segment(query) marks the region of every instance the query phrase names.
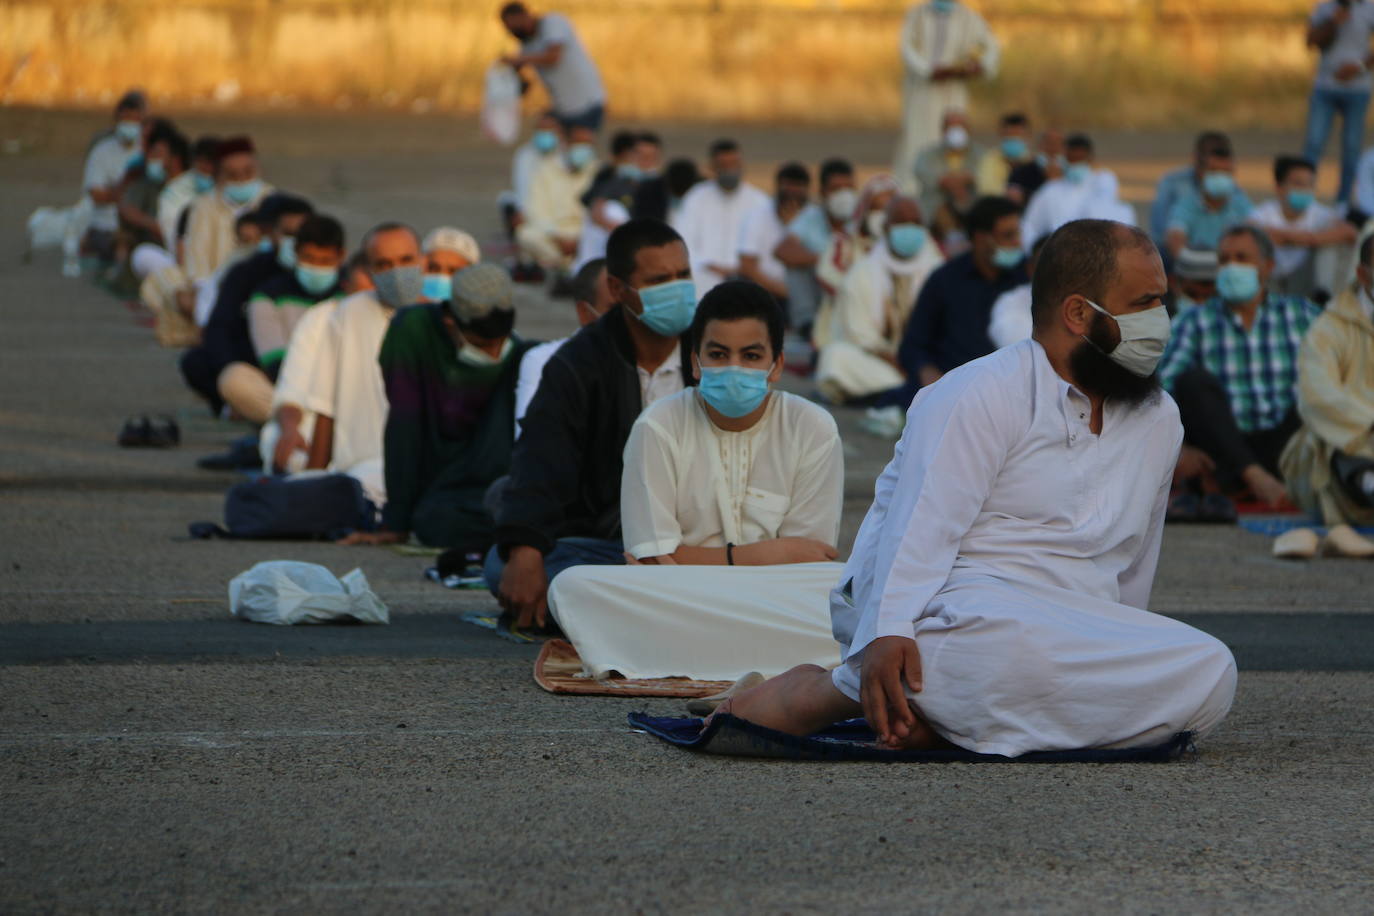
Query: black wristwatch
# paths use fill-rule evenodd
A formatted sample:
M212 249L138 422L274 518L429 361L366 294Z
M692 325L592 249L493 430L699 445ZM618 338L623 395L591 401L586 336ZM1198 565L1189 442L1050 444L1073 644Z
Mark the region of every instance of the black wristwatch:
M727 542L726 547L727 561L727 565L734 566L735 562L733 552L735 546L733 543Z

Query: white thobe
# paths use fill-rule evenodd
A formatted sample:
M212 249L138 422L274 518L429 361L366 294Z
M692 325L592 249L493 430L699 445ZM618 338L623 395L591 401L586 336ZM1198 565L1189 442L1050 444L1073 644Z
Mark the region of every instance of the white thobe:
M836 543L843 500L843 452L835 422L825 410L797 396L775 391L759 423L744 432L728 432L715 427L694 389L656 403L639 417L626 444L620 509L626 550L638 559L671 554L684 544L701 547L750 544L782 537L803 537ZM684 676L702 679L733 679L753 669L771 676L802 662L834 665L839 657L830 627L828 596L842 568L837 562L773 566L577 566L555 577L548 596L551 610L578 651L588 672L599 677L612 670L633 678Z
M915 163L919 153L939 140L943 115L949 109L967 110L969 98L967 79L932 81L931 75L937 67L958 65L977 60L983 67L982 79L996 76L1000 53L998 41L979 14L961 2L948 12L941 12L928 2L911 7L906 15L901 35L901 56L904 68L902 132L894 159L893 173L906 194L916 191Z
M1146 612L1159 551L1166 502L1183 434L1176 406L1166 393L1137 407L1107 401L1101 435L1090 432L1090 400L1055 373L1038 341L1008 347L954 370L915 398L893 458L876 483L875 496L831 604L835 635L844 647L846 662L833 673L835 686L857 702L864 649L880 636L914 637L921 653L924 688L908 697L936 731L962 748L1012 757L1029 751L1154 744L1180 731L1207 732L1228 712L1236 680L1233 656L1221 642L1176 620Z
M764 275L780 284L785 283L787 269L774 253L786 234L786 227L779 218L775 203L770 200L766 206L758 208L746 216L741 228L738 255L758 258L758 266Z
M731 192L725 192L716 181L701 181L685 195L680 208L672 219L672 223L686 243L697 293L700 297L724 280L725 276L708 269L708 264L724 268L727 275L737 272L742 229L745 219L754 209L770 205L771 199L765 192L745 182Z
M313 385L323 349L332 344L329 325L338 306L338 300L326 300L305 311L293 331L275 383L271 407L273 418L262 427L259 436L259 448L266 472L270 473L280 430L275 414L284 406L289 405L301 410L300 433L308 444L313 436L315 420L323 404ZM286 469L291 472L304 470L309 453L297 448Z
M195 180L198 174L193 168L184 172L166 183L159 195L157 205L157 219L163 238L163 247L175 257L177 245L177 229L182 213L195 199L199 193L196 189Z
M111 189L121 182L127 169L129 161L139 149L138 143L123 143L116 134L109 134L93 144L88 153L83 174L83 191ZM117 203L96 204L92 203L89 226L93 229L111 233L119 227Z
M928 275L945 262L936 244L927 242L913 259L894 258L886 244L877 244L847 273L835 299L825 343L819 351L816 372L817 385L830 400L840 402L881 392L902 385L905 376L879 354L896 355L908 319Z
M995 301L990 314L988 333L990 340L996 348L1006 347L1028 339L1033 335L1033 320L1031 311L1032 299L1032 285L1027 282L1001 294Z
M383 436L389 407L377 355L395 310L383 306L372 291L361 291L343 299L330 317L318 350L313 377L309 383L309 403L300 405L333 419L333 440L330 470L350 474L361 481L370 498L380 507L385 500Z
M1110 219L1133 226L1137 223L1133 209L1118 198L1118 182L1114 172L1100 168L1078 184L1063 178L1055 179L1045 184L1032 198L1022 218L1021 235L1024 248L1028 253L1039 239L1048 235L1066 223L1078 219Z

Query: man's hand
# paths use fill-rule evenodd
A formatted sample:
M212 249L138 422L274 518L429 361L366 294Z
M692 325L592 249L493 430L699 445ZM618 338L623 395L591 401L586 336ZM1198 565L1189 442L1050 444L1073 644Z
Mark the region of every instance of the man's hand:
M189 319L194 319L195 303L196 296L193 289L189 288L177 289L174 295L175 303L178 310L183 316Z
M578 250L578 241L574 239L568 239L556 236L555 241L557 246L561 253L567 256L572 256L576 254Z
M835 547L817 539L798 537L783 537L747 545L735 546L734 551L737 565L781 565L798 563L823 562L836 559L838 553Z
M1175 481L1191 480L1215 472L1215 463L1213 459L1199 448L1186 444L1181 449L1174 476Z
M348 546L375 546L405 543L408 538L408 532L397 532L383 530L371 532L356 531L337 541L337 545Z
M934 384L942 378L943 374L939 369L932 365L926 365L919 369L918 376L921 387L926 387Z
M298 426L281 424L280 433L274 449L273 458L273 467L281 472L286 472L289 468L292 455L297 451L308 451L308 444L300 432Z
M626 565L634 566L639 565L678 565L672 555L664 555L653 557L647 557L642 560L634 557L630 552L624 552L624 557L626 561Z
M1258 500L1270 507L1278 507L1288 502L1286 486L1259 464L1252 464L1245 468L1241 474L1242 479L1249 487Z
M922 689L921 661L915 639L898 636L887 636L874 640L863 650L860 698L866 719L882 744L892 746L899 745L912 734L917 725L917 718L906 697L906 687L917 693Z
M548 581L541 552L533 547L519 545L511 548L498 591L497 598L502 608L516 618L515 627L523 629L545 626L547 616L547 599Z
M1359 76L1365 72L1365 68L1361 63L1354 61L1347 61L1339 66L1334 73L1336 80L1344 82Z

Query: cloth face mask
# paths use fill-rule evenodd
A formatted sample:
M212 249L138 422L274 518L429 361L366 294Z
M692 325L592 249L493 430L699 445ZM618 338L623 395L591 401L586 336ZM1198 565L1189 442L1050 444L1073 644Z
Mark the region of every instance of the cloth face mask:
M419 265L407 265L372 274L377 296L384 305L393 308L399 308L417 302L423 294L423 272Z
M295 277L302 288L312 295L322 295L335 285L338 275L338 269L319 267L306 264L298 264L295 268Z
M1171 323L1167 310L1163 305L1143 311L1117 315L1111 313L1092 301L1084 299L1092 308L1116 322L1120 335L1120 343L1106 356L1128 371L1140 377L1148 377L1153 373L1164 352L1171 335ZM1084 339L1096 348L1095 344L1084 334Z
M426 273L423 277L422 295L426 298L434 302L445 302L450 299L452 288L452 279L450 275L440 273L436 274Z
M757 409L763 402L768 393L768 376L771 369L754 369L737 366L702 367L699 388L702 396L709 405L724 416L735 419L745 416Z
M637 289L643 307L638 319L651 330L663 337L677 337L691 325L696 309L696 295L694 283L689 278Z

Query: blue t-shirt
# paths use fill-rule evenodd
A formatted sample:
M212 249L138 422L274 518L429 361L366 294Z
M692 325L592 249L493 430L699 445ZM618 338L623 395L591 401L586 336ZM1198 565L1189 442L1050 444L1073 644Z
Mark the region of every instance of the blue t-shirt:
M1168 223L1169 230L1182 229L1187 235L1187 247L1196 249L1215 250L1223 233L1233 226L1246 222L1253 208L1247 196L1239 190L1234 190L1221 209L1213 210L1208 209L1201 193L1196 187L1187 187L1182 190L1170 213Z
M796 237L814 254L819 255L823 253L829 242L831 230L827 216L822 206L816 203L810 203L801 210L786 227L786 232Z

